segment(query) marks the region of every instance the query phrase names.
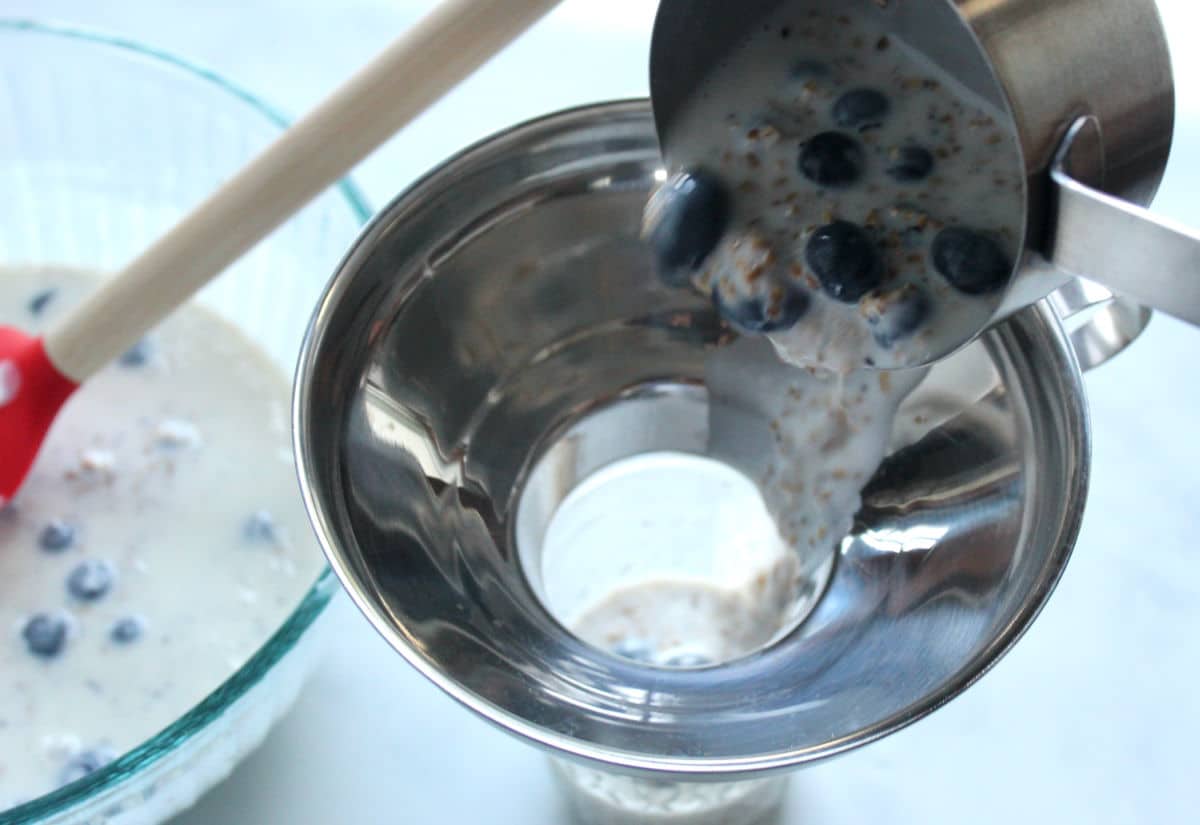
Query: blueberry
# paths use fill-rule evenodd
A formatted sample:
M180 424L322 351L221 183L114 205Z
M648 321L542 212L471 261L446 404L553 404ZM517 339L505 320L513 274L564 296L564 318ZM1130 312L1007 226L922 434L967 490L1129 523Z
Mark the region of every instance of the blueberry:
M52 288L41 291L32 297L28 304L28 310L30 314L36 317L41 315L51 301L57 295L57 290Z
M931 310L931 304L925 293L912 284L906 284L895 289L870 295L863 301L862 309L876 342L883 348L890 348L898 341L911 336L928 317Z
M891 156L887 172L895 181L902 183L911 183L923 180L931 174L935 163L933 154L923 147L914 145L909 145L894 151Z
M121 366L133 368L144 366L150 359L152 352L152 348L148 340L143 338L119 357L118 362Z
M851 185L861 178L865 164L865 155L861 146L853 138L838 132L825 132L815 136L802 145L799 163L800 170L805 177L821 186L832 187L843 187Z
M816 275L825 291L834 299L847 303L855 303L883 281L884 267L880 253L872 239L864 229L852 223L840 220L817 229L806 244L805 257L808 265Z
M719 178L703 170L695 170L675 175L657 190L646 206L644 230L650 244L656 255L660 277L670 286L684 286L717 246L728 227L731 210L731 199L726 187Z
M276 528L272 516L267 511L258 511L250 516L243 525L243 537L249 541L273 542L276 537Z
M144 633L145 623L139 616L126 616L116 621L112 626L109 633L110 639L115 643L123 645L131 644L139 640Z
M653 660L653 648L647 640L636 638L624 638L611 649L614 654L625 659L637 662L648 663Z
M116 755L111 749L102 747L82 751L71 758L62 769L59 778L61 785L66 785L81 779L99 770L114 760Z
M846 92L835 101L833 108L834 121L842 128L864 130L880 126L889 112L890 102L884 94L874 89L864 88Z
M701 654L693 652L683 652L670 657L664 663L665 666L675 668L695 668L704 667L713 664L713 660L710 658Z
M720 286L713 289L713 300L719 314L735 328L744 333L753 334L765 334L792 328L807 312L811 303L809 295L797 286L788 284L772 286L766 296L738 297L730 298Z
M76 533L75 527L64 521L55 519L47 523L40 533L38 539L39 546L45 551L51 553L58 553L70 548L75 543Z
M934 267L950 284L960 291L969 295L980 295L996 291L1005 286L1011 276L1013 268L1012 261L998 242L986 234L963 227L950 227L940 231L933 242L931 253Z
M82 601L95 601L104 597L111 589L115 580L115 574L112 566L107 562L95 559L87 559L76 566L67 577L67 589L71 596Z
M35 656L46 659L54 658L61 652L66 642L68 633L68 624L66 618L60 615L53 615L45 613L39 613L32 616L24 625L21 634L29 652Z

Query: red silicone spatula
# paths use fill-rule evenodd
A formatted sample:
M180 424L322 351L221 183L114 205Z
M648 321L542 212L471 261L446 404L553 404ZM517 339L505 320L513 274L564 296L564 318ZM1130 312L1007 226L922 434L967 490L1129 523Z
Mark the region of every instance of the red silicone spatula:
M134 344L147 331L211 279L558 4L559 0L446 0L286 133L125 269L102 286L41 339L9 327L0 327L0 504L13 498L29 471L60 408L79 385Z

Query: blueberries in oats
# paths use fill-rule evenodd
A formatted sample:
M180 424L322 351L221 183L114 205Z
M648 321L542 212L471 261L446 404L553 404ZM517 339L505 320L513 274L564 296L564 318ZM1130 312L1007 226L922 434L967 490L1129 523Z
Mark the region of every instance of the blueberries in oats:
M76 530L74 526L62 520L56 519L47 523L38 535L38 543L40 548L49 553L59 553L68 549L75 543L76 535Z
M922 290L911 284L905 284L897 288L873 293L862 300L861 308L876 342L885 349L890 348L898 341L911 336L929 316L931 308L929 299Z
M898 369L928 363L955 350L985 327L1000 303L1010 272L994 262L1016 262L1026 199L1018 142L1004 139L1009 119L989 98L952 81L953 77L916 49L897 47L882 20L849 4L800 3L787 5L723 58L722 69L703 81L664 135L664 152L673 169L708 168L725 175L734 204L728 229L693 281L707 295L720 283L726 310L737 318L743 309L735 299L766 293L733 247L750 231L769 241L776 257L771 271L799 277L811 302L808 321L770 335L778 353L790 363L845 372L861 368ZM859 301L872 291L896 288L906 283L918 290L892 296L906 298L871 324ZM931 254L934 238L947 225L986 230L997 246L944 242ZM817 230L843 219L867 230L874 251L859 232L823 233ZM923 306L933 321L909 328Z
M731 212L730 196L723 182L710 173L700 169L674 175L653 194L646 208L643 231L656 255L659 275L670 286L685 286L717 245L727 229Z
M816 275L826 293L836 300L846 303L855 303L883 281L884 267L881 256L872 238L861 226L845 221L839 220L815 230L805 247L805 258L809 267Z
M999 290L1007 283L1012 273L1013 265L1007 254L997 241L988 235L965 227L956 226L944 229L938 234L933 243L931 253L935 269L955 288L968 295L980 295Z
M56 657L62 650L66 643L68 632L68 621L64 616L46 613L38 613L29 618L21 630L21 635L29 652L34 656L47 659Z
M880 126L889 112L890 102L884 94L874 89L860 88L842 94L834 103L833 112L834 119L838 126L862 131Z
M839 188L854 184L862 177L866 161L864 152L860 144L850 136L837 132L825 132L815 136L802 145L799 162L800 171L807 179L821 186Z
M96 559L87 559L76 566L67 577L67 589L70 595L76 599L86 602L91 602L99 600L109 593L115 581L115 571L110 563Z
M34 799L103 766L110 758L164 730L218 688L280 629L304 600L323 567L294 488L289 435L275 421L289 400L289 379L255 341L252 321L242 330L201 306L187 305L160 324L136 351L149 359L143 368L108 367L63 409L24 494L0 508L0 561L5 567L0 622L0 810L17 799ZM102 274L53 266L0 266L0 322L39 328L104 283ZM250 545L239 538L244 522L256 509L270 512L279 543ZM225 731L221 744L231 765L254 746L258 724ZM58 291L39 319L30 314L30 299L52 287ZM93 817L105 822L129 817L105 802Z
M767 287L767 294L750 296L730 295L719 284L713 291L713 299L719 314L735 328L744 333L763 334L791 328L807 313L810 305L809 295L793 284L773 284Z

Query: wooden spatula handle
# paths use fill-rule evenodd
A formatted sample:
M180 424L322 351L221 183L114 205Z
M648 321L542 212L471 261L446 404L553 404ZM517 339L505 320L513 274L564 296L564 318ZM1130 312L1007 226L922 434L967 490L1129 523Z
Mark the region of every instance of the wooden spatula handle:
M430 13L200 205L117 275L111 278L46 335L45 346L50 359L64 375L81 382L134 344L145 332L370 153L558 4L559 0L445 0ZM286 273L280 272L279 289L287 290Z

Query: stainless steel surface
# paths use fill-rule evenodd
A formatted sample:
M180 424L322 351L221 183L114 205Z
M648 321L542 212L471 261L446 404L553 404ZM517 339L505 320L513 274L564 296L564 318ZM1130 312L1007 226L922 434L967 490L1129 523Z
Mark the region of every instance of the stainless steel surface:
M827 2L820 0L661 0L651 49L650 82L657 130L670 162L671 132L688 100L720 60L764 16L789 5L802 9L822 5L849 8L879 21L963 83L1007 112L1024 162L1027 185L1025 247L1029 250L994 321L1047 296L1077 275L1094 275L1118 292L1194 322L1200 313L1195 266L1183 267L1197 258L1193 238L1177 231L1161 249L1125 241L1134 221L1149 219L1143 209L1158 188L1169 153L1174 121L1174 88L1165 36L1154 0L914 0ZM1078 332L1082 343L1112 341L1114 332L1103 325L1117 323L1121 337L1136 336L1146 324L1136 322L1143 314L1126 304L1096 317L1097 329ZM1073 141L1071 176L1099 191L1085 199L1087 188L1049 170L1069 128L1080 117L1089 117L1096 126ZM1061 190L1065 225L1055 230L1055 189ZM1045 253L1063 269L1052 273L1033 258ZM1162 233L1160 222L1137 230L1149 238ZM1162 272L1142 283L1145 273L1157 266ZM1134 266L1124 265L1138 252Z
M1056 205L1054 225L1048 253L1050 261L1057 267L1091 279L1120 294L1193 324L1200 325L1200 233L1151 214L1142 208L1084 184L1070 174L1068 164L1078 142L1094 126L1082 118L1073 127L1052 170Z
M1043 606L1071 553L1087 492L1089 440L1080 375L1063 329L1046 303L1024 310L933 371L935 378L965 356L994 373L1001 386L981 398L958 396L953 381L928 380L902 410L896 447L867 489L854 533L842 543L827 590L801 628L768 650L713 669L672 671L639 666L588 647L551 619L523 574L512 522L527 469L574 421L635 388L665 382L702 387L706 350L725 336L704 300L659 286L638 236L642 203L661 170L649 108L637 100L570 111L512 129L447 162L382 211L346 258L316 311L299 367L294 416L301 479L310 515L332 565L359 607L392 647L451 696L508 731L562 755L628 771L653 770L663 778L735 779L821 760L884 736L928 714L969 686L1014 643ZM928 432L920 425L936 415L948 422Z

